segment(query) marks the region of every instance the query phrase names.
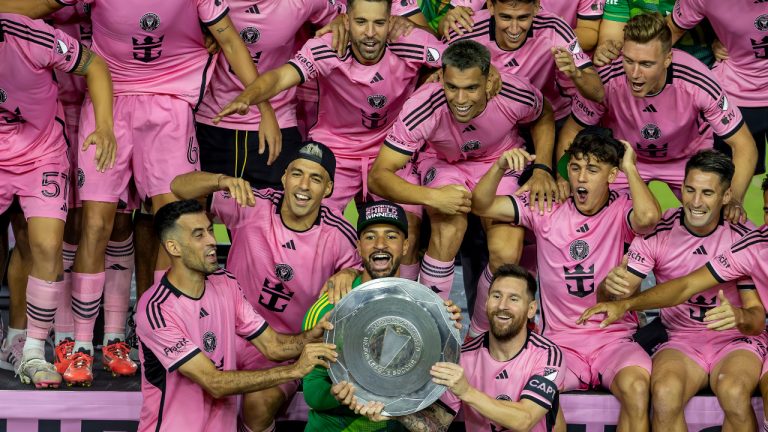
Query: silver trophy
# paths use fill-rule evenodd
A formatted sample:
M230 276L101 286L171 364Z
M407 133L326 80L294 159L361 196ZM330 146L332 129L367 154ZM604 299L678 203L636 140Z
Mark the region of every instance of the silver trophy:
M346 380L356 387L355 394L360 403L377 401L385 404L383 414L393 416L407 415L427 407L440 397L446 388L432 382L429 370L433 364L441 361L458 363L461 345L460 336L441 298L427 287L411 280L399 278L381 278L364 283L353 290L336 305L328 320L335 326L325 334L325 342L337 344L338 362L331 363L329 374L334 384Z

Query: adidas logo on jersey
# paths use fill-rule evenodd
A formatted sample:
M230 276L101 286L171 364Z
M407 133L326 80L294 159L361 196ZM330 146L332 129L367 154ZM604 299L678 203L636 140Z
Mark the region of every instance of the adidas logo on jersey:
M260 12L257 5L254 4L254 5L247 9L246 12L247 13L256 14L260 14Z
M508 379L508 374L506 370L504 370L494 378L497 380L503 380Z
M296 250L295 245L293 240L291 240L282 245L282 248L284 248L292 250Z
M209 314L205 309L201 307L200 309L199 318L203 318L209 316Z
M463 133L471 132L477 130L475 129L477 128L470 124L463 130Z
M580 227L576 230L577 232L584 233L588 232L590 228L589 227L586 223Z
M642 111L645 112L649 112L654 113L658 112L654 106L652 105L654 104L649 104L649 105L645 107Z
M693 254L698 255L706 255L708 254L703 245L694 250Z
M507 67L518 67L519 65L519 63L514 58L512 59L503 66Z
M370 82L370 84L376 83L384 80L384 79L377 71L375 75L373 78Z

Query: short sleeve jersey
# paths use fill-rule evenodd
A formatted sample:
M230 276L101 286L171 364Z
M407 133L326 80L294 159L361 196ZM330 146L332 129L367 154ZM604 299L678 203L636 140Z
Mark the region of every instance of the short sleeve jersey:
M236 430L238 403L236 395L215 399L196 383L177 371L186 362L202 352L221 371L235 370L237 338L255 339L268 327L264 320L245 299L234 276L222 269L206 277L204 293L198 298L190 298L172 285L166 277L143 295L137 305L136 318L142 368L142 405L138 430L142 432L155 431L192 431L208 432Z
M536 432L548 432L553 430L557 413L559 390L563 386L566 370L564 359L560 348L547 338L527 329L527 339L520 351L511 359L504 361L495 360L489 353L489 336L487 332L465 342L461 351L460 364L470 385L497 400L516 401L527 399L532 401L547 410L546 416L529 430ZM455 415L463 408L466 431L502 431L506 429L490 421L469 405L463 405L460 399L447 390L437 402Z
M628 260L628 271L642 278L653 271L657 283L662 283L688 274L705 264L712 257L732 244L754 228L752 224L732 224L722 219L716 229L708 235L702 236L693 233L686 227L682 208L667 211L652 233L634 239L627 254ZM693 296L684 303L661 310L662 321L669 332L709 332L703 319L706 312L719 305L718 291L722 289L729 302L737 307L741 307L741 299L737 290L737 282L725 283ZM755 289L751 279L739 280L738 289ZM738 329L725 330L737 337L739 333Z
M406 103L384 142L386 146L400 153L410 155L420 150L424 144L436 153L438 158L454 163L464 160L489 161L495 160L506 150L523 147L524 143L518 132L518 124L532 122L540 117L542 109L542 97L540 92L524 79L505 74L500 93L488 101L484 111L467 123L459 123L454 117L448 105L442 85L438 83L427 84L418 89Z
M212 196L211 211L221 219L230 231L232 243L227 262L228 269L241 281L246 297L256 309L278 333L299 333L304 315L320 294L321 289L328 278L341 269L360 266L361 262L356 246L357 237L354 230L344 218L322 205L319 215L312 228L302 232L292 230L284 225L280 213L283 193L269 189L254 190L256 198L256 206L242 208L226 192L217 192Z
M325 0L283 0L278 2L271 0L230 0L230 11L229 16L259 71L263 73L286 63L292 56L292 51L285 48L294 46L297 32L306 21L319 26L324 26L343 10L339 4ZM210 85L197 112L196 119L203 124L213 125L212 119L225 106L239 95L245 89L224 57L219 55ZM296 113L295 86L271 98L269 102L274 110L280 127L284 128L297 126ZM230 116L223 119L217 126L227 128L243 130L259 130L261 117L258 108L253 106L246 115Z
M459 35L452 30L449 35L451 44L463 40L473 40L485 46L491 53L492 64L502 73L513 74L527 78L533 86L539 89L552 106L556 119L562 119L570 113L571 98L565 94L564 87L574 86L567 77L558 71L551 53L551 47L563 47L573 55L576 66L582 69L592 66L590 57L581 49L573 30L562 18L543 10L536 15L522 45L514 50L504 50L497 44L495 18L488 10L475 12L473 19L475 23L472 31Z
M768 225L764 225L747 234L728 248L720 252L705 265L718 281L722 283L741 279L745 277L751 277L763 304L768 306L768 257Z
M562 17L570 26L575 27L578 19L587 20L598 20L602 18L603 10L606 0L541 0L541 4L542 8Z
M583 126L600 124L613 130L614 136L628 141L635 148L638 160L649 164L685 160L701 149L713 148L713 133L726 139L738 130L743 122L741 114L728 93L723 91L711 72L700 62L685 52L673 48L672 62L667 71L666 83L660 92L653 96L638 98L633 96L620 58L598 71L606 90L603 104L590 101L575 94L572 109L573 118Z
M715 63L712 72L728 93L736 105L746 107L768 107L768 28L768 7L764 1L742 0L735 2L725 2L710 0L677 0L672 17L675 24L684 29L692 28L707 17L716 34L728 51L728 59Z
M58 88L53 76L53 71L72 72L78 66L82 53L82 47L78 41L65 33L50 26L41 21L14 14L0 14L0 56L2 63L0 70L0 169L15 172L24 172L36 161L47 158L65 157L67 146L64 138L64 125L62 109L57 99Z
M328 145L337 157L354 158L366 157L375 158L390 127L397 117L405 102L414 91L421 67L439 68L444 44L425 31L415 28L409 35L401 37L394 43L388 43L381 59L374 65L364 65L356 60L350 47L340 59L331 47L332 34L309 40L289 63L295 67L304 81L318 79L319 88L318 121L309 133L310 138Z
M105 59L111 73L115 95L144 94L160 94L176 96L188 102L194 109L199 104L212 73L214 58L204 47L201 26L211 26L225 17L228 11L227 3L222 0L166 0L161 2L150 0L138 0L115 2L100 0L86 0L86 4L90 5L93 34L92 49ZM76 0L57 0L66 4L74 4Z
M575 323L584 310L596 304L598 285L613 267L621 262L625 245L630 243L634 237L629 218L632 210L632 202L628 195L610 191L608 200L604 207L594 215L585 215L580 212L572 199L554 205L552 211L540 215L538 211L531 211L528 194L510 197L515 209L516 218L514 224L526 227L534 233L536 239L539 274L543 334L561 345L560 337L575 334L600 334L603 338L624 337L636 330L638 320L635 314L627 314L613 325L603 329L598 328L602 318L598 316L592 317L583 327Z

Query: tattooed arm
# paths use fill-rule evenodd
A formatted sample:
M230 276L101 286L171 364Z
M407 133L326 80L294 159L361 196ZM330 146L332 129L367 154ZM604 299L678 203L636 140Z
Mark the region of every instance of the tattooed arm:
M455 416L450 413L441 405L435 403L418 412L404 416L395 418L411 432L420 432L447 431Z

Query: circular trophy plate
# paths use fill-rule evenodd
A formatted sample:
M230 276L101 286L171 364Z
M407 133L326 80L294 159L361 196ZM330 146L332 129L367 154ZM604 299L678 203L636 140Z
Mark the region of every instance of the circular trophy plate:
M386 414L394 416L410 414L429 406L445 391L445 387L433 383L429 371L435 362L458 362L461 343L459 332L454 326L441 298L427 287L416 282L399 278L383 278L370 281L355 288L336 305L329 318L335 329L326 332L325 341L337 345L338 360L330 366L329 374L334 384L343 381L351 382L356 388L356 396L360 402L375 401L384 403Z

